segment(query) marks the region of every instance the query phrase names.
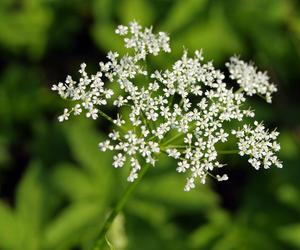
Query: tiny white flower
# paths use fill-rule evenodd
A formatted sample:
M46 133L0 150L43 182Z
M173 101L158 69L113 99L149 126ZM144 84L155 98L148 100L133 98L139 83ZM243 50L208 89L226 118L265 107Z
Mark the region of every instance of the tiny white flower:
M115 168L122 167L123 167L124 164L126 160L126 157L124 156L120 153L119 153L113 157L114 160L113 165Z
M180 152L178 150L174 149L167 149L166 151L170 157L175 158L173 159L178 159L180 156Z
M88 117L90 117L95 120L96 118L97 120L98 114L98 110L96 108L92 108L88 113L87 111L86 117L90 118Z
M115 30L116 34L118 34L122 36L127 34L128 32L128 27L123 25L119 25L116 30L116 32Z
M221 175L223 176L218 175L216 176L218 181L225 181L229 179L227 175L225 174Z
M70 116L68 109L66 109L65 107L64 112L61 116L58 117L59 122L62 122L69 119L69 114Z

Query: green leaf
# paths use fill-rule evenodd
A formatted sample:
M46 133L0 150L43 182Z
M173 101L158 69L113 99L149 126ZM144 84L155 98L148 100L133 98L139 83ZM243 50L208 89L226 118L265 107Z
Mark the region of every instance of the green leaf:
M18 224L17 219L10 207L7 206L4 202L0 201L0 249L15 249L18 239Z
M230 25L224 14L224 10L217 4L215 4L209 14L208 19L202 22L196 23L188 27L180 34L174 38L174 43L175 51L178 55L182 54L182 45L186 46L190 51L203 48L204 52L204 56L209 60L213 59L215 62L219 62L223 60L228 54L241 53L242 49L242 45L239 38Z
M121 23L126 24L133 20L135 20L144 26L149 26L153 25L154 21L155 11L151 3L151 1L145 0L120 0L118 4L118 11L121 21Z
M291 224L286 226L280 227L278 230L278 237L282 240L290 244L298 249L300 248L300 223L294 223L296 224Z
M111 152L106 152L104 153L99 150L98 146L99 142L104 140L104 136L97 132L95 128L92 124L90 120L84 119L78 119L64 124L64 129L71 147L72 152L77 161L85 168L93 174L103 171L101 174L103 177L103 179L106 179L111 171Z
M46 204L46 194L42 182L41 175L41 165L37 162L33 162L28 168L18 187L16 197L16 215L19 220L20 226L19 231L21 239L19 240L20 246L28 250L39 249L41 237L38 237L41 233L44 217L47 213L44 211L47 209Z
M87 176L91 176L91 183L99 197L103 201L110 196L110 187L113 183L113 178L112 173L113 169L112 164L112 153L108 152L102 153L98 148L98 143L104 140L104 137L96 131L89 120L85 119L79 119L75 122L71 122L66 124L65 129L66 134L70 143L71 149L73 154L75 158L79 163L81 167L87 171Z
M189 192L183 192L185 177L181 174L168 172L167 174L160 176L148 178L146 177L141 183L137 191L138 197L142 197L144 199L148 199L161 202L171 206L169 212L173 210L189 211L202 209L204 210L213 208L217 206L218 202L218 198L216 194L212 191L208 185L202 185L195 189Z
M168 12L164 22L161 25L159 29L161 30L165 30L169 32L173 32L183 27L189 23L190 21L194 19L198 12L199 12L204 9L203 8L207 2L207 0L187 0L183 1L176 1L174 5L172 6Z
M0 8L0 44L4 46L7 50L11 50L13 51L18 50L22 51L29 52L28 54L36 58L40 57L44 51L45 46L47 41L48 29L52 21L52 14L46 6L46 5L39 1L26 0L22 2L21 6L17 11L13 11L9 10L13 7L11 3L5 7ZM14 31L18 30L18 32Z
M93 36L100 48L107 50L118 51L119 54L123 54L126 52L125 51L122 39L115 34L115 29L117 25L111 22L96 22L95 26L93 27L92 32Z
M230 219L229 215L224 211L219 209L215 209L210 211L209 212L209 221L195 230L189 238L190 246L194 249L208 249L208 245L212 242L213 242L225 232L229 230L230 230L232 222Z
M136 199L135 200L133 196L133 199L129 201L127 205L126 206L126 210L135 215L148 221L151 225L156 226L164 225L167 221L167 220L171 215L168 210L166 206L162 205L157 202L150 201L152 202Z
M79 169L75 166L71 164L66 163L64 164L57 165L54 171L51 179L53 184L63 193L73 200L77 200L81 199L90 198L98 191L93 185L93 181L91 176L87 176L89 175L81 169Z
M251 228L247 225L236 223L231 228L227 229L224 236L218 240L214 242L214 246L213 246L212 250L230 250L234 249L253 250L253 249L260 250L272 249L273 250L278 250L282 249L270 236L257 228Z
M76 203L64 209L62 213L53 220L48 226L45 231L44 240L43 242L46 249L66 249L77 244L85 239L91 230L97 231L97 227L101 221L100 219L103 218L103 208L99 207L99 203L90 201L92 202L86 202Z
M289 184L284 184L286 185L281 185L278 189L278 196L279 200L280 200L286 204L294 208L298 211L300 211L300 193L298 189L294 186Z
M293 136L290 132L286 131L281 131L280 133L279 140L281 147L280 155L284 156L283 157L291 159L298 155L299 151L299 145L297 145L297 142L295 136Z

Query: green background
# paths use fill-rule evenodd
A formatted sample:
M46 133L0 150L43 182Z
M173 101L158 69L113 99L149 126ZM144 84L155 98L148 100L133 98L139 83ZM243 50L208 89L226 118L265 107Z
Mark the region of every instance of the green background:
M67 74L76 75L80 62L87 62L89 72L94 72L108 50L123 51L121 40L113 32L117 24L125 24L134 19L145 25L153 25L156 31L162 30L171 34L172 57L160 57L151 63L158 66L167 65L181 55L184 47L190 51L203 48L205 57L221 68L231 55L240 54L243 59L253 61L262 69L267 70L279 89L270 105L255 97L250 100L259 120L263 120L271 129L278 127L282 149L279 153L285 168L256 171L245 160L235 156L226 156L222 160L228 162L229 181L221 183L211 182L188 193L183 192L185 177L175 172L175 162L164 159L148 173L114 225L108 238L116 250L151 250L155 249L174 250L235 250L254 249L259 250L300 249L300 67L300 4L295 0L183 0L0 0L0 249L32 250L47 249L89 249L105 217L126 186L126 178L129 168L118 171L111 166L111 154L98 152L97 143L106 137L102 130L108 128L108 124L101 121L94 122L84 119L73 119L61 125L56 118L68 104L50 90L52 84L63 81Z

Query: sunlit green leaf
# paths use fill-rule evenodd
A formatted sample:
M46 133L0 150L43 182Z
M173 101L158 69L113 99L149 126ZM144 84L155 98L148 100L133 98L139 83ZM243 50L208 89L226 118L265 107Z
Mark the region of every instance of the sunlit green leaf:
M299 238L300 232L300 223L294 223L296 224L292 224L285 226L284 226L278 229L278 234L279 238L286 242L287 242L298 249L300 248L300 236Z
M11 208L7 206L4 202L0 201L0 249L12 249L16 247L17 241L18 239L19 241L18 234L18 222L16 217L13 213Z

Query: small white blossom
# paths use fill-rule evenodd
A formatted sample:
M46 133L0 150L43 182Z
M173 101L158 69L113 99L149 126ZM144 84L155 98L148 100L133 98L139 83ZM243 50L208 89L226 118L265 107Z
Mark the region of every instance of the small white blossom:
M187 182L184 188L184 191L189 191L194 188L195 188L194 178L189 178L188 177Z
M121 125L125 124L125 122L118 113L117 117L118 118L113 121L117 126L123 126Z
M116 168L120 167L124 167L123 166L126 160L126 157L124 156L120 153L119 153L113 157L114 163L113 161L113 166Z
M90 118L88 117L90 117L95 120L96 119L98 118L98 110L96 108L92 108L88 113L87 111L86 117Z
M80 104L76 104L74 107L74 115L80 115L82 111L81 105Z
M65 108L64 111L64 113L58 117L59 122L62 122L69 119L69 114L70 116L69 111L69 110Z
M176 149L167 149L166 151L170 157L175 158L173 159L178 159L180 156L180 152Z
M127 35L128 31L128 27L123 25L119 25L116 30L116 32L115 30L116 34L118 34L122 36Z
M223 174L222 176L218 175L216 177L218 181L225 181L229 179L227 175L228 174Z

